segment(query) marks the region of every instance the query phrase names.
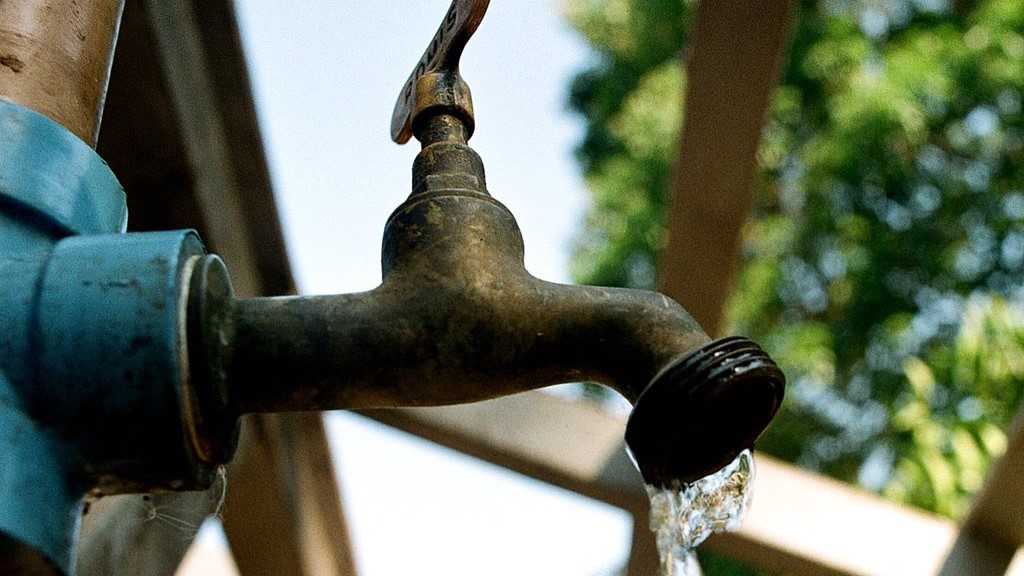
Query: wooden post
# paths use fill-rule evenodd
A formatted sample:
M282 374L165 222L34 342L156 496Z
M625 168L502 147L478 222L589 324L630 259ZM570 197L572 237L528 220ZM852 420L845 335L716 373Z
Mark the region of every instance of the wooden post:
M711 336L718 333L722 310L737 260L741 228L749 213L756 168L756 154L763 126L776 84L796 9L793 0L754 2L743 0L700 1L687 69L684 123L676 168L668 223L669 239L659 270L661 290L681 303Z
M115 42L124 0L7 0L0 3L0 97L39 112L61 124L85 142L95 147L101 118Z
M330 454L320 413L252 416L246 422L245 443L236 462L232 464L229 482L231 487L223 514L223 524L241 576L274 576L284 574L299 576L355 576L356 569Z

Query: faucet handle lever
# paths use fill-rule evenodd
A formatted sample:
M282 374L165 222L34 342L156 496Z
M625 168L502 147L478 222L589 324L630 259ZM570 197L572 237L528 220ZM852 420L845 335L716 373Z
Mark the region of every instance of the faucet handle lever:
M460 77L458 68L463 49L482 21L490 0L452 0L449 10L430 44L403 87L394 110L391 126L391 136L396 143L403 144L409 141L413 133L413 124L418 113L435 106L442 106L459 114L472 132L473 112L468 86ZM428 81L420 82L426 76Z

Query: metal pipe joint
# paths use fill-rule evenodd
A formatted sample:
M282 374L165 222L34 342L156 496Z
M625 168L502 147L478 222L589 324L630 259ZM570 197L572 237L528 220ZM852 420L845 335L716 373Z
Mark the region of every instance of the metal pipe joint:
M210 485L218 462L201 457L190 438L190 403L184 313L192 267L205 250L193 231L123 235L126 218L125 195L115 177L91 147L54 121L23 107L0 100L0 324L5 328L0 334L0 574L64 574L73 572L73 552L83 497L126 492L195 489Z

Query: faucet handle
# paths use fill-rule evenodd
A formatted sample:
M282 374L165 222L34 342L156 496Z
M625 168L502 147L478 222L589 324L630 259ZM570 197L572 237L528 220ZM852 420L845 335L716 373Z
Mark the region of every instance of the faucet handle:
M403 87L396 104L391 123L391 136L396 143L403 144L409 141L413 133L413 125L417 115L430 108L441 106L459 115L471 134L474 120L469 88L458 73L459 61L465 46L482 21L490 0L452 0L449 10L430 44Z

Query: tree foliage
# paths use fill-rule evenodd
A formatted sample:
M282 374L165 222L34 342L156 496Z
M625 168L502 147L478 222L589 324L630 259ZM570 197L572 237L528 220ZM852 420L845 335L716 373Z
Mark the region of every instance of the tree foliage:
M946 515L960 515L993 460L1006 448L1005 430L1019 404L1024 373L1024 61L1024 4L1016 0L985 0L956 8L940 0L806 2L802 3L786 65L759 152L760 175L754 210L743 237L743 260L726 313L729 330L759 340L781 364L790 379L787 402L760 447L786 459ZM695 5L687 0L573 0L565 8L569 20L595 48L596 62L574 80L570 104L588 123L578 154L594 199L575 259L575 277L585 283L651 287L665 233L668 181L682 115L683 57Z
M667 205L667 187L673 156L672 147L681 123L684 73L678 57L685 43L694 3L688 0L654 0L646 3L635 0L582 0L568 4L569 20L581 31L598 53L597 65L578 74L573 84L569 104L587 119L586 133L577 151L592 193L593 204L574 264L574 275L589 283L612 286L646 287L654 281L654 266L664 239L664 217Z

